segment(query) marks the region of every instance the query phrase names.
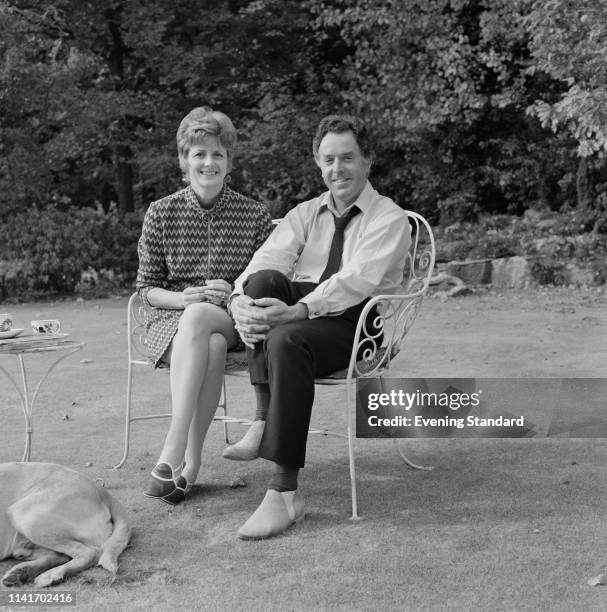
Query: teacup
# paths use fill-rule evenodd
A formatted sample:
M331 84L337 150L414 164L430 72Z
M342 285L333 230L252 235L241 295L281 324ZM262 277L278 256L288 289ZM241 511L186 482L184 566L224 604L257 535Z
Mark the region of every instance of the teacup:
M48 320L31 320L31 326L33 333L46 334L55 334L59 333L60 329L60 320L55 320L50 319Z
M0 332L6 332L11 330L13 324L12 317L12 313L0 313Z

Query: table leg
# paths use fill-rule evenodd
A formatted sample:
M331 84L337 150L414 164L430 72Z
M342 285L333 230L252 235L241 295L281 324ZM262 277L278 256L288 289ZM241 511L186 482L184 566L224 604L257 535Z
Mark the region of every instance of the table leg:
M17 355L20 369L22 386L23 390L19 389L18 385L11 375L4 367L0 366L9 379L15 387L20 397L25 421L25 447L22 459L23 462L29 462L31 454L33 427L32 417L34 405L41 387L52 371L60 362L83 348L83 346L78 346L66 352L56 359L49 367L38 383L30 400L28 382L26 369L22 354Z
M31 442L31 431L28 414L29 410L29 399L27 396L28 393L27 380L22 362L21 361L20 366L22 380L22 384L24 391L22 391L12 375L1 365L0 368L6 375L15 388L20 398L22 411L24 415L26 425L25 426L26 440L25 449L22 461L28 461L29 457Z
M24 453L22 459L23 462L30 462L31 440L33 431L31 421L32 410L33 406L29 398L29 392L26 371L22 355L19 353L18 358L20 368L23 391L23 400L22 404L25 421L25 431L26 437Z

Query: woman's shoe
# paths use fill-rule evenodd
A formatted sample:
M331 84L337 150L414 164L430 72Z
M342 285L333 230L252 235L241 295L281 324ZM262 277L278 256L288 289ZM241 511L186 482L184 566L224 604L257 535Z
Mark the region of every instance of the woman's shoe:
M242 439L238 442L225 448L222 454L223 458L240 461L250 461L258 458L261 441L265 427L265 421L261 420L255 420L252 424Z
M152 498L159 499L173 505L179 503L185 499L185 494L188 487L187 479L181 473L184 466L183 462L175 471L168 462L161 462L156 465L152 471L148 486L144 493L145 496Z
M183 501L187 492L188 492L191 487L188 485L187 480L184 475L180 475L175 482L175 486L174 490L170 493L160 498L167 503L174 505L179 503Z

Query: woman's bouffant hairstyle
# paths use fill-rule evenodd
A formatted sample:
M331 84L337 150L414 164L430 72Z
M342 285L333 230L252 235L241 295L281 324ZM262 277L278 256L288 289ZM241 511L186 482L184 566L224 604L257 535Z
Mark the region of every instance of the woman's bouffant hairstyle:
M351 131L354 136L363 156L369 161L373 161L375 153L371 135L367 127L363 121L356 117L348 115L330 115L323 118L320 122L313 140L312 148L314 157L317 158L320 144L322 140L327 133L341 133Z
M232 122L224 113L212 110L208 105L194 109L184 117L179 126L176 137L180 168L186 180L188 172L187 158L190 148L194 145L202 144L204 138L209 135L217 137L222 146L226 149L228 157L228 172L231 168L237 139L236 131Z

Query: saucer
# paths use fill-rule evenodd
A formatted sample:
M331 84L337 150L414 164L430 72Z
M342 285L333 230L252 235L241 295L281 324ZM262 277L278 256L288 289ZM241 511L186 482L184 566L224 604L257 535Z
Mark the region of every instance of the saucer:
M18 328L14 328L8 331L0 332L0 340L14 338L20 335L24 330L23 328L19 329Z

